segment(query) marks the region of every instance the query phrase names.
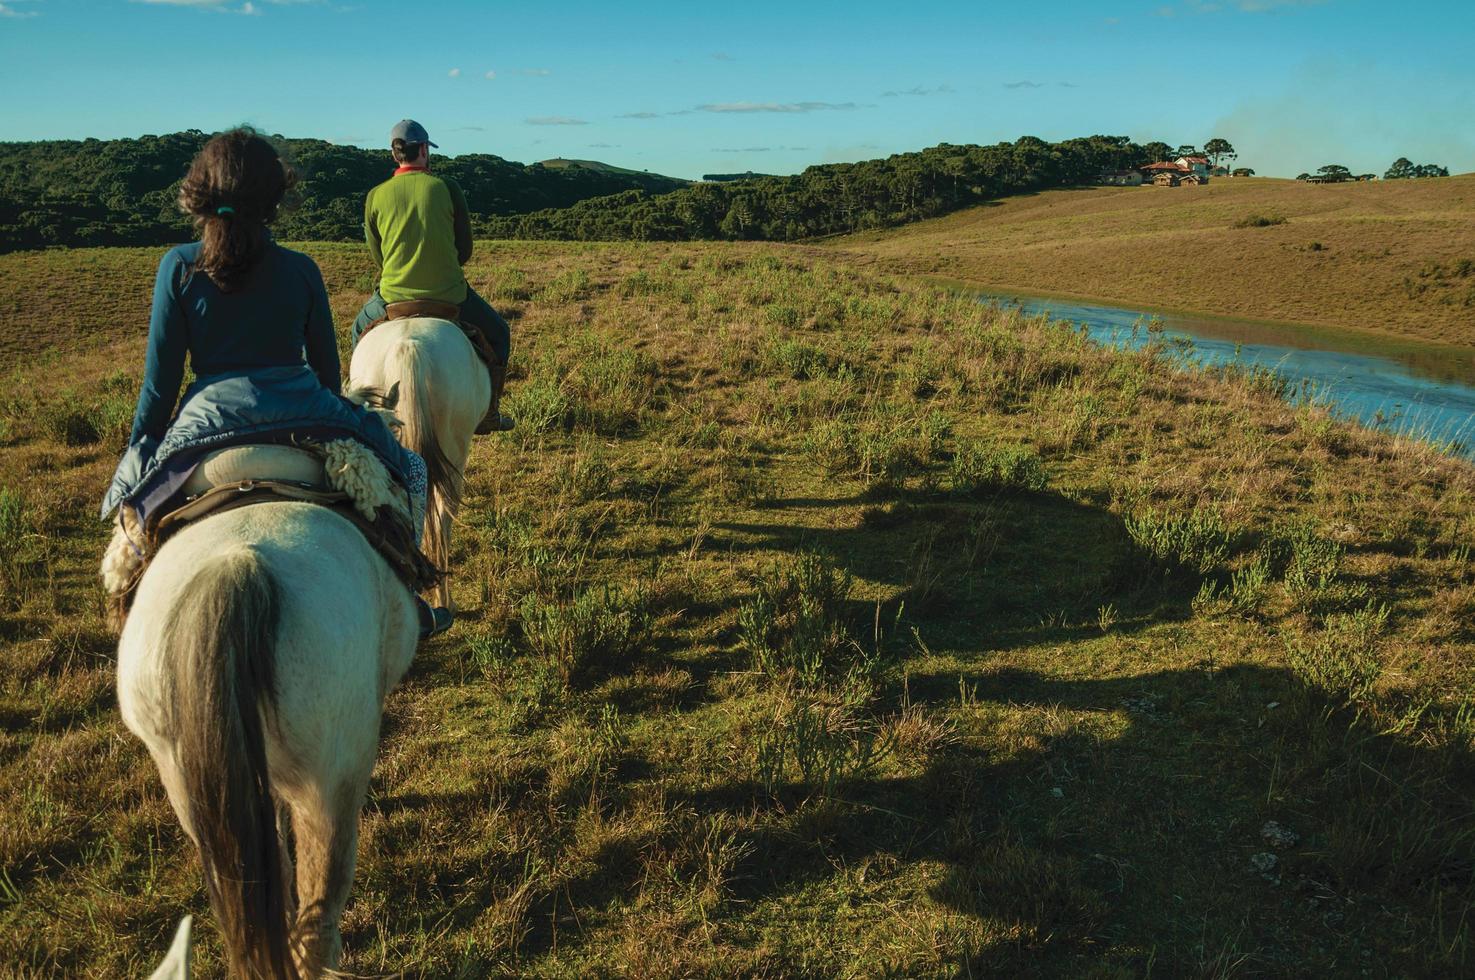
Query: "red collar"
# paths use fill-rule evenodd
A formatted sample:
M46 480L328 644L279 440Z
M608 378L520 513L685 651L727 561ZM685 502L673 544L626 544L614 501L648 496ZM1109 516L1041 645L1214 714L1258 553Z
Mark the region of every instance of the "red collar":
M394 175L399 175L414 172L428 172L428 166L424 167L405 164L400 166L394 171Z

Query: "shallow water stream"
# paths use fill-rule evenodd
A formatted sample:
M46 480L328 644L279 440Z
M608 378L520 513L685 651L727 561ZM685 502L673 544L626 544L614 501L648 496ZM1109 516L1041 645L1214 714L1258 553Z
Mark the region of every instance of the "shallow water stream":
M1310 328L1222 319L1151 314L1130 309L1083 304L1076 301L988 294L982 300L1075 323L1101 344L1131 348L1142 348L1154 337L1147 325L1156 319L1165 338L1182 338L1191 345L1186 356L1201 364L1235 363L1271 369L1297 388L1296 398L1312 397L1329 405L1334 411L1388 431L1413 435L1441 443L1456 442L1459 454L1475 459L1475 350L1379 341Z

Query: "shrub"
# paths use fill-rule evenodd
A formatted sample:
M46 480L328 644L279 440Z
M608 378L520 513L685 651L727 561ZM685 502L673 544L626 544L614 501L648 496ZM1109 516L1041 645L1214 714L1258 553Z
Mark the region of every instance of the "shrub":
M838 568L830 558L814 552L802 551L785 567L776 567L755 582L756 594L739 608L738 626L741 645L748 650L755 668L772 677L795 677L802 685L812 686L841 666L841 653L850 647L849 635L842 620L842 609L852 587L849 573Z
M101 437L88 412L75 408L67 408L47 414L47 427L52 437L70 447L76 447L95 444L100 441Z
M801 700L781 711L757 737L757 765L759 781L770 796L785 776L791 762L811 792L829 799L843 781L866 777L895 748L895 738L892 728L860 721L842 705Z
M569 599L548 599L536 594L526 595L519 606L523 634L530 649L557 670L562 683L568 687L582 673L597 663L617 660L637 652L649 628L651 618L641 595L634 591L614 588L607 585L598 589L588 589Z
M38 557L38 545L44 543L21 494L9 488L0 487L0 582L4 587L3 594L13 596L19 593L23 570Z
M1189 514L1174 514L1148 509L1130 514L1124 518L1124 526L1131 541L1158 565L1168 571L1182 569L1201 575L1207 574L1224 564L1230 552L1233 536L1220 515L1212 511L1197 507Z
M1243 228L1253 228L1274 226L1287 223L1288 219L1280 215L1271 215L1253 214L1245 217L1236 222L1233 227L1238 229Z
M553 278L542 291L539 298L543 301L554 303L569 303L586 298L589 292L589 281L587 272L580 268L567 271Z
M988 493L1039 492L1049 483L1042 461L1036 451L1024 446L1013 446L1000 448L987 448L977 444L967 444L959 447L952 460L950 470L950 487L953 493L968 495Z
M835 361L830 354L814 345L790 339L772 341L766 349L764 357L768 371L786 375L796 380L808 380L823 377L832 371Z
M1365 700L1381 674L1382 666L1378 653L1378 642L1384 632L1388 615L1387 606L1370 604L1354 613L1336 614L1327 617L1323 630L1316 636L1289 638L1285 641L1289 663L1293 671L1311 688L1336 701L1354 703Z
M474 634L467 638L464 649L471 665L484 679L495 680L503 676L513 660L514 650L512 642L506 636L492 636L481 634Z
M630 348L624 342L601 336L586 336L576 345L565 381L571 393L575 424L601 434L618 434L639 424L652 397L658 372L656 364L648 355Z
M1283 568L1283 579L1288 596L1301 608L1308 609L1365 597L1365 587L1351 588L1343 586L1339 578L1345 551L1341 544L1321 537L1310 523L1298 522L1278 525L1266 547L1273 560Z

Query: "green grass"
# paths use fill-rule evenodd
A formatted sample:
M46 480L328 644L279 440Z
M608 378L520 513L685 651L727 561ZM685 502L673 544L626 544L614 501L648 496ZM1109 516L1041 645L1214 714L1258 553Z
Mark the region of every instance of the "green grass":
M423 649L389 704L344 928L347 970L437 976L1456 976L1470 973L1475 629L1475 470L1425 444L1369 431L1280 401L1262 376L1228 370L1183 374L1170 348L1106 352L1066 328L865 271L836 256L780 247L481 243L468 272L514 323L513 434L477 440L452 560L459 624ZM142 747L122 729L113 697L113 647L94 577L106 533L94 512L125 435L156 253L122 250L0 257L1 346L32 350L0 391L0 559L0 962L15 975L146 976L181 913L197 913L201 975L219 975L219 949L195 862ZM356 247L312 245L344 325L367 291L368 259ZM76 410L100 438L70 441L55 420ZM31 285L89 280L100 287L53 296ZM1261 835L1269 820L1295 833L1278 847Z

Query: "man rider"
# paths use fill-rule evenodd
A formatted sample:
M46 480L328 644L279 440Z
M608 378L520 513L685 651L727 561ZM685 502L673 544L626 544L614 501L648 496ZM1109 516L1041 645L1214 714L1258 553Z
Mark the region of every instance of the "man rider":
M454 180L429 173L429 149L436 147L421 124L404 118L390 132L391 153L398 166L393 175L368 193L365 205L365 238L380 273L379 285L354 322L352 335L355 342L368 325L386 315L386 304L415 300L431 300L459 306L461 321L481 331L500 362L490 367L492 395L487 415L476 430L479 435L513 428L513 420L498 411L510 346L510 326L468 284L461 268L471 255L473 246L469 214L463 193Z

